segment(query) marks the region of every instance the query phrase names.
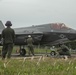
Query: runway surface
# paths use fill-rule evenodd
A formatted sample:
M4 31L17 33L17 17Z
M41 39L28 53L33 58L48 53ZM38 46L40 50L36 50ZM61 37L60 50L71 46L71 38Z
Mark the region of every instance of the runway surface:
M36 58L45 57L58 58L64 58L64 56L59 56L61 55L57 56L52 56L49 54L45 55L47 54L35 54L34 56L30 55L30 57L27 53L25 56L21 56L20 54L12 54L12 58L16 59L20 59L29 58L29 59ZM70 58L76 58L76 54L72 54Z

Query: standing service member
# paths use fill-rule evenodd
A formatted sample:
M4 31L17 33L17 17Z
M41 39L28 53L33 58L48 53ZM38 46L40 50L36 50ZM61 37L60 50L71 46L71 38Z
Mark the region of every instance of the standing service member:
M34 51L33 44L33 40L31 36L32 35L28 35L27 44L29 52L29 56L31 51L32 55L34 55Z
M4 29L3 30L1 36L3 40L3 44L2 53L2 59L5 59L6 57L6 53L7 55L8 60L10 57L11 59L11 55L13 48L13 47L15 36L15 31L11 28L12 24L11 21L7 21L5 24L6 28Z

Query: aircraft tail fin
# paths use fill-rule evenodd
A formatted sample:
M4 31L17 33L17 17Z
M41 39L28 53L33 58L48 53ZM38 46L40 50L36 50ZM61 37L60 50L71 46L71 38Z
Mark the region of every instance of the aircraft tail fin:
M1 20L0 22L0 28L1 30L5 28Z

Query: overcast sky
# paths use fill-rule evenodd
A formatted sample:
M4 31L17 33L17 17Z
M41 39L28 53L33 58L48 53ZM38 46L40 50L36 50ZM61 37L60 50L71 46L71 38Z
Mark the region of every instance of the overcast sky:
M36 25L50 23L57 23L55 22L60 23L64 23L68 26L73 28L76 29L76 0L0 0L0 21L1 19L4 25L6 21L9 20L12 22L13 26L12 26L13 28L18 27L22 27L26 26L25 27L33 25Z

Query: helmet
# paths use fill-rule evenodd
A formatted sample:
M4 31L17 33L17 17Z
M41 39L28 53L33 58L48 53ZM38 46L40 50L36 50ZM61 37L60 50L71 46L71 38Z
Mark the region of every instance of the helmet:
M28 35L28 37L31 37L31 35Z
M5 24L5 26L12 26L12 25L11 21L7 21Z

